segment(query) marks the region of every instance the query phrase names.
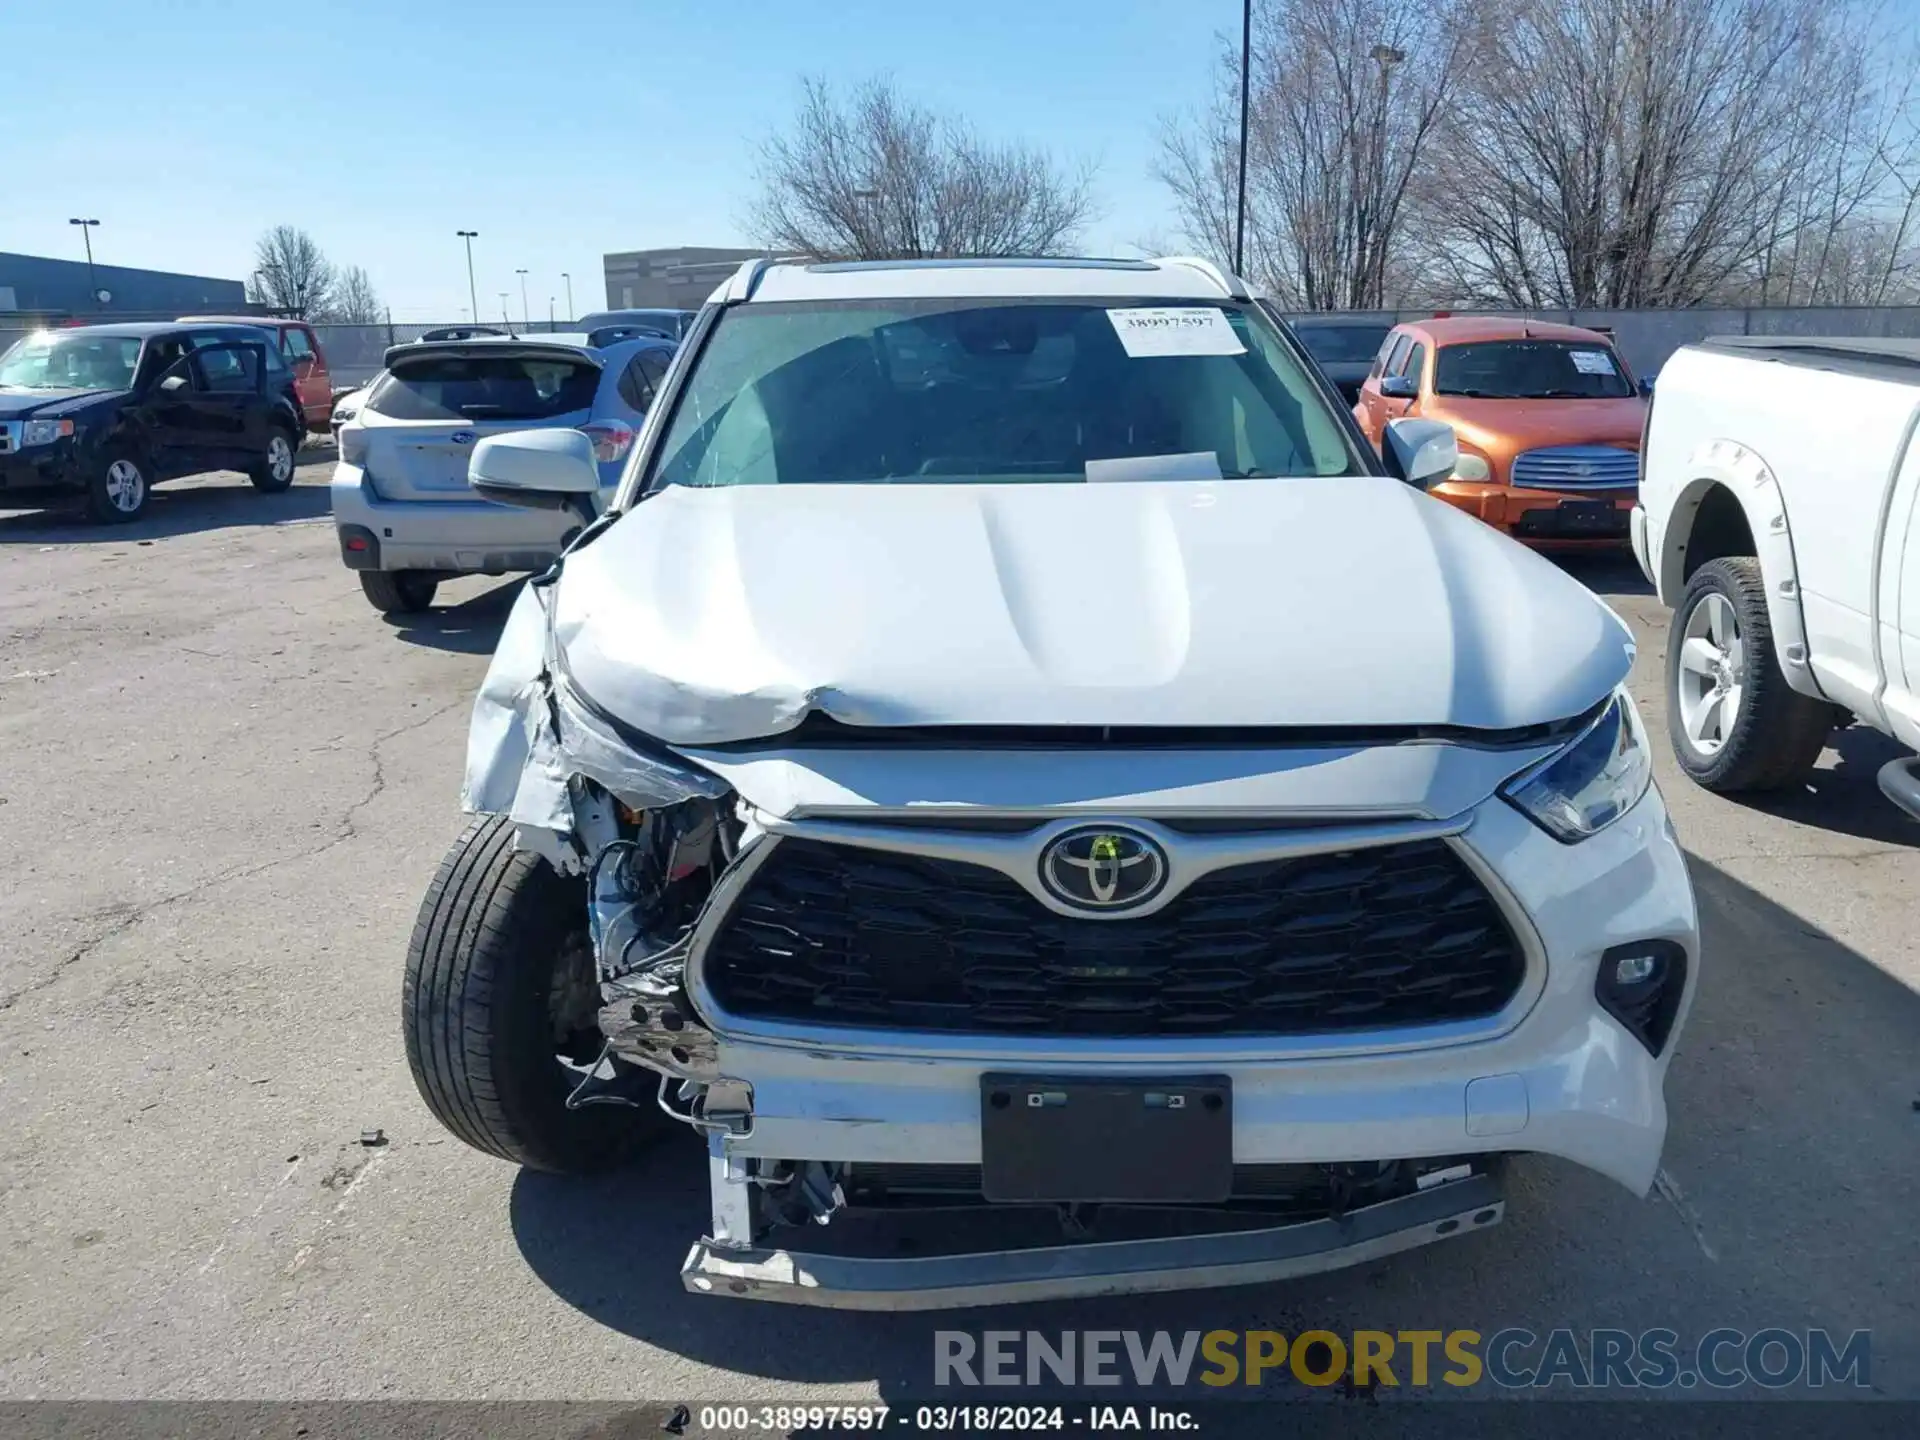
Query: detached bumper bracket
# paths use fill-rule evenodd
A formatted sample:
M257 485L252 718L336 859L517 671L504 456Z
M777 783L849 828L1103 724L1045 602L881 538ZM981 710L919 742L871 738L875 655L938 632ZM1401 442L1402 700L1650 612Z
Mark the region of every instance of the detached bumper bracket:
M693 1245L681 1272L688 1291L852 1310L910 1311L1266 1283L1344 1268L1497 1224L1504 1216L1504 1193L1496 1176L1480 1175L1331 1218L1272 1228L1159 1239L1093 1243L941 1256L853 1258L758 1248L729 1248L705 1239Z

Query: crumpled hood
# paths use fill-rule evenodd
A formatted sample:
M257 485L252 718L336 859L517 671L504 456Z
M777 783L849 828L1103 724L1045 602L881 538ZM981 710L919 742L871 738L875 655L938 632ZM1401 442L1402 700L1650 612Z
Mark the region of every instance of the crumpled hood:
M1388 478L1351 476L1274 481L672 488L650 499L567 559L553 599L553 635L570 680L599 708L672 745L715 744L777 735L814 713L865 726L1524 727L1579 714L1624 679L1633 656L1630 632L1608 609L1555 566L1462 513Z
M17 420L32 417L57 418L72 414L93 403L126 392L95 390L46 390L0 387L0 420Z

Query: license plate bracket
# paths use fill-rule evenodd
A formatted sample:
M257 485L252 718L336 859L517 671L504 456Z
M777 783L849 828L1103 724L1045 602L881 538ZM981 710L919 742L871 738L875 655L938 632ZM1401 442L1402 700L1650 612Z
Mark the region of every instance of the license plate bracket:
M1571 531L1611 531L1619 528L1615 504L1610 501L1582 501L1569 500L1560 502L1557 508L1557 520L1562 528Z
M1233 1164L1231 1082L1226 1076L1159 1077L1139 1080L1089 1080L986 1073L981 1079L982 1187L987 1200L1010 1203L1200 1203L1225 1201L1231 1192Z

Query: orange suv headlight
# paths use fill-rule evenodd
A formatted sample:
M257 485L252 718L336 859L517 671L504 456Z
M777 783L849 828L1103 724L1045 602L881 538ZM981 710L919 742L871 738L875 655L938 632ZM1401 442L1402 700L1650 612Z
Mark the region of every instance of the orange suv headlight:
M1451 479L1469 482L1485 482L1491 478L1491 467L1486 457L1469 450L1463 446L1451 474Z

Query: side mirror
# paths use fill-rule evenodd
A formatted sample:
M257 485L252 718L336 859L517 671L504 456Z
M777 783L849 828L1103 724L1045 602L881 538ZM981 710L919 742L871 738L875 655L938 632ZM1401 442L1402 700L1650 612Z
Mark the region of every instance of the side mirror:
M1452 426L1438 421L1404 417L1387 423L1382 456L1390 473L1423 490L1450 475L1459 462L1459 449Z
M574 428L514 432L481 440L470 461L468 477L471 488L485 499L524 508L574 510L590 521L600 481L591 438Z
M1380 392L1384 398L1412 400L1418 396L1418 385L1412 377L1405 375L1386 375L1380 381Z
M185 390L189 384L185 375L173 374L167 376L160 381L157 388L163 393L170 395L175 395Z
M1650 398L1654 394L1655 382L1655 376L1642 376L1638 382L1638 392L1643 397Z

